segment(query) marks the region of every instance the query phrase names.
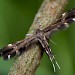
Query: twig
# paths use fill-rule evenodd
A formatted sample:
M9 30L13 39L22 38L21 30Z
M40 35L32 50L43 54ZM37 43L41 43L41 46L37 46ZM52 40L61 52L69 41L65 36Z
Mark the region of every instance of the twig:
M49 25L50 25L56 21L61 14L63 9L67 2L67 0L44 0L44 1L36 16L35 17L34 21L32 25L29 30L28 34L34 34L36 30L36 29L40 29L40 30L45 28ZM14 64L11 68L9 73L7 74L10 75L34 75L37 68L39 66L42 55L42 51L38 45L36 44L35 44L30 47L32 48L29 48L27 52L23 53L22 55L17 58ZM26 38L29 37L28 35Z

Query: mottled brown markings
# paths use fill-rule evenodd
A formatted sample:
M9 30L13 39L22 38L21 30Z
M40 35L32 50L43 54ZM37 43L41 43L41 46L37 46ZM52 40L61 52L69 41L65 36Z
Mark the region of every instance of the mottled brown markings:
M56 23L52 24L54 25L49 26L42 30L37 29L34 35L30 35L30 37L22 40L21 41L17 41L17 42L13 44L9 44L2 49L0 51L0 56L3 56L5 60L6 59L10 59L10 57L12 57L16 55L18 55L24 51L26 51L26 48L29 47L30 44L34 44L35 43L40 42L41 46L42 46L46 53L49 57L53 65L54 69L55 72L55 63L57 65L60 70L60 68L58 64L55 60L55 58L50 48L49 47L49 43L48 45L49 36L51 39L52 34L57 31L68 27L70 23L75 22L75 8L73 9L72 9L67 12L62 14L61 17L60 16Z

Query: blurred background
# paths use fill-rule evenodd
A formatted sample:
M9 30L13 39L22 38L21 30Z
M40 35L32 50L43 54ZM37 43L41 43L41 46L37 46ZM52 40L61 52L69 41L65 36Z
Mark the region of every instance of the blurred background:
M23 39L34 19L34 17L38 10L43 0L0 0L0 48L1 48L10 43L17 42L15 41ZM71 24L71 25L65 32L64 30L62 31L57 32L53 35L52 39L56 44L55 46L54 44L50 42L50 43L52 50L54 53L56 57L56 59L58 62L61 68L59 71L57 68L57 70L54 74L53 69L53 68L51 63L46 54L44 52L44 55L42 59L41 63L38 69L37 70L35 75L75 75L75 24ZM6 61L4 61L1 57L0 59L0 75L7 75L11 66L14 64L12 63L16 60L14 58L10 60ZM67 10L72 8L75 7L75 0L69 0L69 3L66 8L65 11L67 11Z

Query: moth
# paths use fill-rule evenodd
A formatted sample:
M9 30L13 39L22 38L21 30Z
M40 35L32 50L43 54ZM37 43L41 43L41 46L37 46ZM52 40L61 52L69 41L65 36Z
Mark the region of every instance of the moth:
M57 31L60 30L65 29L63 28L68 28L70 23L71 23L75 22L75 8L72 9L62 14L59 18L54 24L49 26L42 30L37 29L35 32L35 34L30 37L16 42L17 43L9 44L0 50L0 57L3 57L4 59L5 60L10 59L10 58L15 56L16 55L20 55L25 52L27 47L32 44L34 43L34 44L38 42L39 42L41 46L44 50L45 52L48 56L52 63L54 69L54 73L56 69L55 65L57 65L57 66L60 70L60 67L55 59L55 57L52 52L50 47L49 46L49 42L48 44L49 39L51 39L52 34Z

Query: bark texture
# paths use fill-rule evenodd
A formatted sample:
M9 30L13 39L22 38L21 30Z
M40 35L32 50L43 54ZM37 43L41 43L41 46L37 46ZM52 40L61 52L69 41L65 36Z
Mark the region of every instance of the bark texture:
M31 26L29 30L28 34L34 34L37 28L38 29L43 29L47 27L49 25L53 24L58 18L62 13L62 12L64 8L67 3L67 0L44 0L37 14L36 15L32 25ZM12 67L11 68L9 73L7 74L10 75L34 75L36 70L40 63L40 61L42 57L42 51L38 44L34 44L28 49L29 50L25 52L20 56L16 59ZM27 35L26 39L28 37Z

